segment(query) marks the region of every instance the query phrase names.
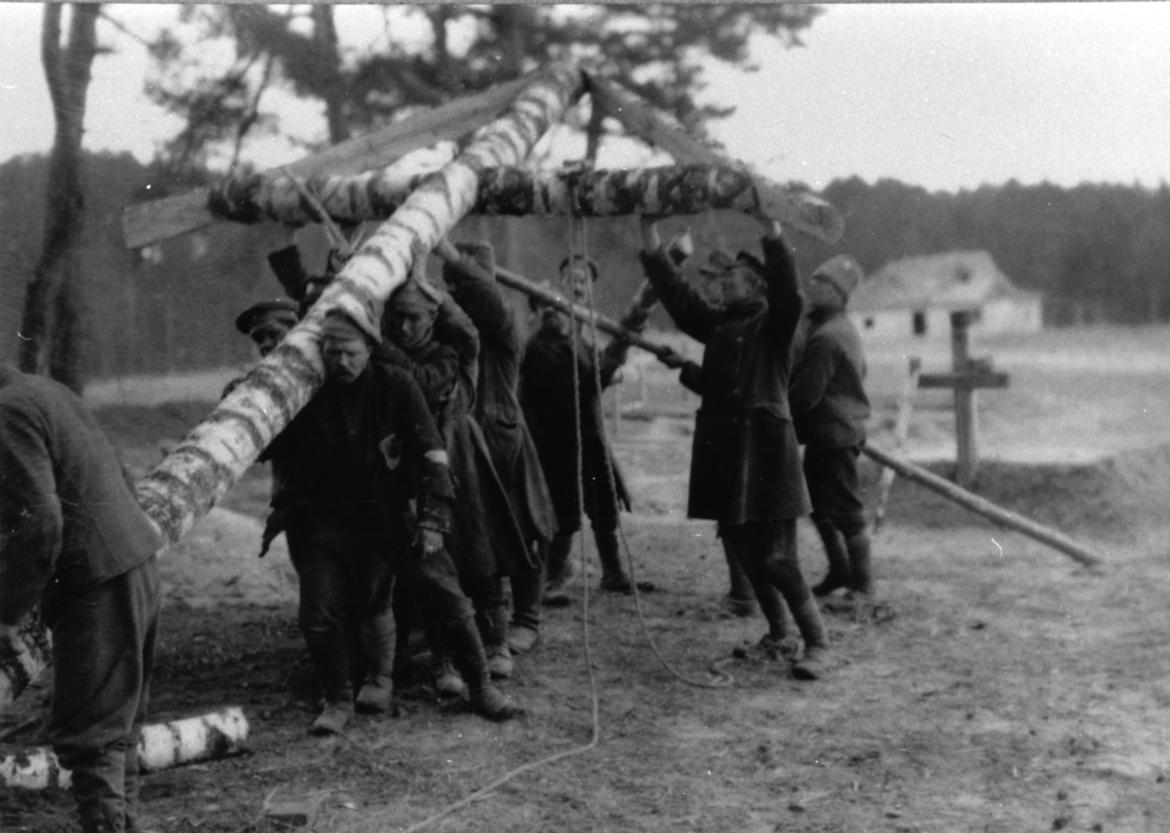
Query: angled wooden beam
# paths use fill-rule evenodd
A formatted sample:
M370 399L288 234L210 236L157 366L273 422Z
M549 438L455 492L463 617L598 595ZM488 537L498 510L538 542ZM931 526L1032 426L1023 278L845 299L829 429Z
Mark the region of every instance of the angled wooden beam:
M672 123L631 92L595 73L586 72L587 85L595 107L600 107L604 113L616 119L637 136L671 154L678 162L743 166L726 155L710 148L686 134L680 126ZM836 243L844 233L844 220L838 211L828 202L809 193L787 188L761 177L756 177L762 199L770 204L767 214L797 230L829 244Z
M486 167L519 165L550 126L561 119L566 109L584 93L581 72L569 65L554 65L530 80L503 116L485 128L457 158L420 184L395 212L368 237L303 319L271 354L250 370L228 396L172 450L160 465L136 485L138 502L171 541L177 540L217 501L310 399L324 379L318 343L323 319L329 309L339 309L380 320L382 307L393 290L405 281L417 252L428 252L473 206L479 183L478 172Z
M411 152L431 146L441 141L460 139L498 117L535 76L527 77L500 85L480 94L464 97L372 132L346 141L286 166L296 177L309 178L329 173L348 174L384 167ZM216 219L207 206L211 189L201 188L182 194L127 206L123 210L122 220L125 245L129 248L137 248L187 233L209 225Z

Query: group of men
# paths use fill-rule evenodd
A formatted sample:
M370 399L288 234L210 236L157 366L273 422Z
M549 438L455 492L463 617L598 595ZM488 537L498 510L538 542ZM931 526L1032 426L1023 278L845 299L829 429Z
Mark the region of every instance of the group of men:
M283 531L300 582L298 620L321 692L321 707L309 730L317 734L341 733L355 711L386 712L396 684L425 653L437 690L465 693L473 710L491 720L509 720L521 711L494 683L512 675L514 658L539 643L542 605L567 604L571 541L588 515L597 546L603 592L634 593L618 546L618 516L630 500L605 438L598 399L626 358L629 343L618 337L599 352L560 307L533 301L534 329L529 339L497 283L490 245L440 242L445 292L425 275L425 253L417 253L411 275L381 310L330 308L324 316L320 345L326 378L319 392L261 455L272 464L272 502L260 553ZM718 293L698 292L683 275L684 259L662 245L654 218L643 218L641 260L647 279L679 328L706 346L701 365L672 352L661 357L702 400L695 427L688 515L717 521L732 577L730 603L741 616L759 606L770 630L757 647L770 658L796 658L787 618L794 619L804 646L791 668L798 679L819 679L834 663L815 596L839 590L861 603L873 596L869 543L857 484L857 459L868 412L859 339L842 311L862 272L852 258L836 257L815 271L805 293L779 225L763 215L763 257L715 255L705 269ZM54 635L55 688L45 735L72 776L84 831L135 831L136 741L146 713L159 601L155 555L162 537L136 503L114 453L77 397L52 381L0 368L0 654L19 649L18 625L38 603ZM290 299L256 304L235 323L267 356L307 311L342 262L333 256L325 275L308 275L293 245L269 258ZM824 581L809 589L796 558L796 519L810 511L830 562ZM569 257L560 268L565 297L586 297L598 267L585 257Z

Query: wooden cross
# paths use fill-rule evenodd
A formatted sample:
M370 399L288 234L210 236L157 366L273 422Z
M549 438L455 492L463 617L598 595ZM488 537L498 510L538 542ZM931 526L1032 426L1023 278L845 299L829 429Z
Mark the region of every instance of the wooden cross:
M972 310L952 311L950 318L952 329L952 369L951 373L920 374L919 388L953 388L954 394L957 452L956 484L969 489L977 476L978 463L976 390L980 388L1006 388L1009 383L1009 374L993 371L990 358L973 359L969 354L969 327L976 314Z

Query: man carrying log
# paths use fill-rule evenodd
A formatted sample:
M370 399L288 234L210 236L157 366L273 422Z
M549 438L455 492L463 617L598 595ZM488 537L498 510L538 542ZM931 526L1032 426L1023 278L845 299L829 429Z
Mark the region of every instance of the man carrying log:
M535 645L539 638L545 555L556 528L556 518L545 476L519 401L519 378L524 342L519 323L495 279L495 253L487 242L454 245L443 239L435 250L444 261L443 277L456 303L469 315L479 334L480 350L474 415L484 435L495 469L507 494L510 510L534 559L516 559L511 576L512 608L508 642L511 649L521 653Z
M763 262L743 251L718 277L725 304L716 306L687 284L662 245L654 217L642 217L642 264L663 305L680 329L706 346L696 388L702 391L702 405L696 420L691 463L688 516L716 520L720 530L755 586L774 585L786 601L804 641L804 654L793 666L793 674L800 679L819 679L834 665L823 620L801 572L797 555L796 519L809 511L809 501L800 468L799 451L788 400L792 345L803 307L796 264L777 223L758 210L755 215L765 229ZM769 633L762 642L782 643L785 631L782 617L769 617ZM765 598L759 599L767 617Z
M521 369L521 403L543 467L555 509L558 530L550 544L547 565L545 600L552 605L568 603L563 587L572 575L571 548L574 535L581 527L581 507L577 498L580 483L585 514L589 517L602 570L601 591L630 594L634 588L622 564L617 533L619 506L630 509L629 495L606 441L600 402L601 390L611 385L629 350L629 344L617 337L602 350L595 366L592 344L581 335L579 324L557 309L530 298L530 308L539 317L536 329L528 340ZM560 267L561 284L574 301L585 299L589 283L598 280L597 264L579 255L564 260Z
M493 676L504 679L512 674L513 664L508 638L509 612L503 595L503 576L513 574L520 564L534 564L481 430L472 413L478 370L479 335L469 317L451 298L431 285L424 275L425 252L416 252L412 277L392 294L381 325L386 339L375 360L399 367L412 373L423 392L449 454L456 491L452 529L448 541L463 587L473 601L477 623ZM441 647L432 637L432 648L441 654ZM448 674L441 668L436 685ZM440 326L445 341L438 340Z
M818 598L844 587L855 601L872 598L874 589L871 566L870 542L864 508L859 492L858 460L865 437L865 422L871 411L864 387L865 365L860 336L845 312L847 301L864 276L860 266L850 255L837 255L816 268L807 285L807 333L794 369L789 397L798 438L805 446L803 469L812 505L811 517L825 549L829 568L823 580L811 589Z
M282 499L292 507L286 530L291 557L300 579L300 623L323 689L324 704L310 731L319 734L340 733L352 715L349 644L358 629L366 666L356 704L375 712L389 707L396 636L391 606L392 585L396 574L411 582L422 598L421 608L444 637L467 680L473 709L492 720L508 719L516 711L489 681L482 646L473 622L470 604L461 591L455 569L443 545L443 534L449 527L454 495L444 445L419 388L409 373L370 360L371 352L382 337L372 310L365 310L360 320L333 309L323 324L322 354L327 374L326 384L269 448L270 457L295 456L297 478L285 486Z
M160 602L156 554L163 544L161 534L136 503L111 446L77 395L54 381L0 365L0 655L18 651L17 626L38 605L53 636L53 695L43 733L62 765L70 770L83 833L119 833L138 830L135 818L138 789L137 740L147 712Z

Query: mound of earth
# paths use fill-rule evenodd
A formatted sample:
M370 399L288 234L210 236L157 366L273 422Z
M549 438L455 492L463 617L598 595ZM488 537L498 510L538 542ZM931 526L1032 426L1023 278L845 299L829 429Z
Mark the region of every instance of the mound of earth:
M1054 463L982 460L974 492L1005 508L1059 530L1084 534L1115 542L1131 542L1138 531L1159 516L1161 503L1170 487L1170 443L1150 448L1123 452L1085 463ZM961 525L973 517L968 511L918 485L897 478L891 491L886 516L901 523L933 527ZM867 505L874 505L881 467L864 459L862 469ZM952 480L955 466L953 461L930 461L921 465L937 474Z
M258 558L263 524L255 518L216 506L181 541L164 552L159 562L166 604L178 604L200 609L233 604L277 605L296 600L297 582L283 536L277 537L264 559Z

